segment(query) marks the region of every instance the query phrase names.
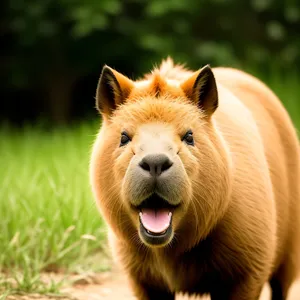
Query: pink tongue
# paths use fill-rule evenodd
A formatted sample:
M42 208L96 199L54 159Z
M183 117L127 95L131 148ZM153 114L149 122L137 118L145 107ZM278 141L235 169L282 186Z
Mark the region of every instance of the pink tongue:
M140 218L143 225L148 231L155 233L160 233L166 231L170 225L172 213L169 210L165 209L153 210L155 209L143 209L141 213L140 214Z

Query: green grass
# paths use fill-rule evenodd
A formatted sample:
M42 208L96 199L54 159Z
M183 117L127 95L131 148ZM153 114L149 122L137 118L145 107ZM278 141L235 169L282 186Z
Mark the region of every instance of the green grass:
M296 70L286 70L283 72L275 66L271 66L267 73L269 75L263 75L259 72L257 68L246 68L251 74L255 75L270 87L280 99L286 108L298 132L299 132L300 128L300 73Z
M87 271L100 271L108 267L105 240L105 226L95 206L89 185L88 174L89 157L92 144L99 125L95 124L87 124L65 129L56 129L50 132L46 132L38 128L28 127L18 131L7 128L0 128L0 244L0 299L5 299L5 294L16 292L58 293L61 282L50 282L46 283L40 278L40 273L48 270L83 273ZM270 86L281 99L287 108L297 128L300 129L300 76L294 72L287 77L275 71L262 79Z
M300 127L300 76L297 74L293 74L284 80L278 75L272 75L274 76L271 81L270 79L273 89L280 98L284 105L288 111L297 130L299 133Z
M1 128L0 133L0 180L1 184L0 197L0 270L2 274L0 280L0 289L22 291L54 292L58 290L55 284L51 283L45 286L39 276L40 271L56 270L83 272L90 270L100 270L106 267L105 238L105 227L96 208L91 193L88 178L88 170L90 150L97 130L97 126L82 125L75 128L56 130L48 133L35 128L29 128L19 131ZM7 278L15 278L13 285Z

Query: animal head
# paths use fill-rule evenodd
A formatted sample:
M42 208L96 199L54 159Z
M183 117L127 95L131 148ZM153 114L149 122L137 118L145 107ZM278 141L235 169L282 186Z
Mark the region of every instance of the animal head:
M96 94L96 105L103 119L102 125L94 146L91 162L91 184L99 207L108 224L119 237L130 243L142 243L149 247L163 247L180 243L188 249L207 235L227 208L230 190L230 163L226 147L214 123L214 115L218 107L218 90L212 69L208 65L196 72L187 71L180 66L174 66L171 60L166 60L161 67L138 81L133 81L107 66L103 68Z

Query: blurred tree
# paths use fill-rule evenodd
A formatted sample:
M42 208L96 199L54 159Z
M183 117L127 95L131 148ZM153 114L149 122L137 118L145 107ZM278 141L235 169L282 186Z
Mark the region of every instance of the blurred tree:
M274 65L288 69L299 65L300 33L300 3L295 0L286 1L282 0L198 0L122 0L8 0L7 12L4 24L10 38L11 47L9 57L5 59L8 76L8 83L14 87L28 87L39 92L53 120L57 123L64 123L69 119L72 88L77 79L92 73L99 72L103 64L106 63L119 68L128 75L140 74L168 55L172 55L178 62L186 62L190 67L197 68L204 64L257 67L261 72Z
M120 8L118 1L110 0L113 5L108 5L103 1L77 1L63 0L59 1L45 0L10 0L8 8L9 26L13 34L13 51L11 55L10 69L11 83L16 86L30 86L41 92L41 98L46 100L46 107L53 119L57 123L65 123L69 117L72 86L78 77L90 72L92 65L97 65L103 57L94 51L93 44L86 36L96 30L102 30L106 28L110 15L117 14ZM91 9L99 10L98 19L92 19L89 15Z

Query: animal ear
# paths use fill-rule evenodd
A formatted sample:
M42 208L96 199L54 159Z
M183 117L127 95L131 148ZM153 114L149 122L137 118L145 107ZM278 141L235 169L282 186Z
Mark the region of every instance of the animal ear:
M218 93L215 79L212 70L208 64L200 70L196 72L189 78L181 84L181 88L189 99L194 103L202 110L204 111L207 117L210 117L214 112L218 106Z
M111 115L113 111L117 108L118 105L122 104L129 95L133 87L133 83L130 79L118 72L107 66L104 66L98 83L96 94L96 106L99 112L103 115L107 117Z

